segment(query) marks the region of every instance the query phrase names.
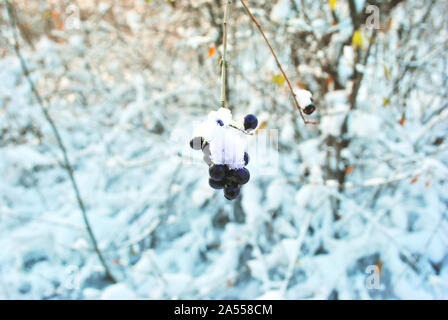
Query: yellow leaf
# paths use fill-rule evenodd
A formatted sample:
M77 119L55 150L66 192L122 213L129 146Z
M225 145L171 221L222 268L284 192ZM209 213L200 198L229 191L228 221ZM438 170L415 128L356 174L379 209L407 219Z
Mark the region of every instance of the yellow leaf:
M278 87L282 87L284 83L284 78L280 75L274 75L272 79L272 82L278 85Z
M360 30L355 30L353 34L352 41L352 46L353 46L355 50L359 47L363 47L363 40L360 32L358 31Z
M390 102L388 98L384 97L383 100L383 106L385 107L389 106Z
M50 10L45 10L43 16L44 14L44 18L46 19L49 19L51 15L51 14Z
M335 3L336 5L336 0L328 0L331 10L334 11Z
M264 128L267 124L267 123L266 119L265 121L261 121L263 122L259 125L258 129L260 130Z
M258 134L260 130L261 130L266 127L267 123L267 121L265 120L261 122L261 123L255 131L255 134Z
M384 64L383 69L384 67L384 73L387 80L390 80L391 78L391 77L390 73L388 69Z

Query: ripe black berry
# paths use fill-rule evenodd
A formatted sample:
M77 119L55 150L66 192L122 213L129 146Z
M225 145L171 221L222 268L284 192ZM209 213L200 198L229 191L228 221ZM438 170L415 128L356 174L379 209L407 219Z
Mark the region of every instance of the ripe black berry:
M239 169L233 169L228 172L225 180L227 184L244 184L248 182L250 178L250 174L248 170L245 168L241 168Z
M218 181L211 179L209 179L209 185L214 189L218 189L216 190L223 189L225 186L225 182L223 181Z
M245 152L244 155L244 160L245 166L247 166L249 162L249 156L247 152Z
M226 175L227 170L227 166L226 165L212 164L209 168L209 172L211 179L218 181L220 181L224 179Z
M190 140L190 147L195 150L200 150L204 141L204 138L202 137L195 137Z
M246 184L250 179L250 172L245 168L239 168L241 169L236 169L233 174L237 177L239 185L240 184Z
M217 120L218 125L223 126L224 126L224 124L222 120Z
M256 128L258 124L258 120L257 119L254 115L250 114L248 115L246 115L244 119L244 126L245 130L252 130Z
M240 189L238 185L236 184L232 184L230 185L226 185L224 188L224 195L226 199L231 200L235 199L239 194L240 193Z
M238 184L239 182L239 180L235 173L235 171L234 169L230 169L226 174L226 176L225 178L226 184Z
M310 104L303 109L303 110L305 114L310 115L316 110L316 106L312 104Z
M310 173L310 172L309 168L305 168L304 173L303 172L304 177L309 177Z

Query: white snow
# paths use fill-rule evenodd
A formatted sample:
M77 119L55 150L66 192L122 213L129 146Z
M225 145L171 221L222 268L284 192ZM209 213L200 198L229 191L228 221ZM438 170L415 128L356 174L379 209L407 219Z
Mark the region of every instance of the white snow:
M265 31L294 88L301 107L313 102L318 110L307 119L318 123L305 125L293 105L288 88L271 82L280 73L261 36L243 13L232 9L229 27L229 109L219 108L220 66L220 45L211 56L207 56L219 33L203 0L195 0L187 5L180 1L175 7L153 1L100 2L98 8L84 1L80 30L58 30L55 23L41 19L41 1L17 1L23 21L29 23L34 50L22 39L19 46L36 86L61 135L93 231L105 259L117 283L108 282L90 240L55 137L28 84L13 49L10 28L0 25L0 299L448 299L447 145L447 28L433 29L444 24L442 2L435 2L427 23L411 25L423 17L426 6L412 1L402 2L392 13L391 29L379 32L366 66L362 63L371 30L361 30L365 44L356 67L363 77L355 106L350 105L355 57L351 40L353 29L347 5L340 1L335 9L340 21L335 26L327 4L305 0L306 8L295 0L299 12L294 11L289 0L260 3L252 2L253 12ZM241 188L241 196L231 203L208 185L208 169L202 160L202 152L189 149L189 138L202 134L210 144L213 162L242 167L244 150L249 152L251 180ZM251 112L265 127L253 135L245 135L229 125L241 126L241 119ZM368 268L381 266L379 290L367 288ZM209 1L220 25L222 8ZM409 41L400 40L399 33L411 32ZM347 132L341 136L341 128L347 119ZM332 75L321 66L332 65ZM367 2L356 1L359 11ZM305 21L304 8L311 23ZM339 179L344 176L342 192Z
M311 100L312 95L310 91L301 89L295 92L300 107L304 108L312 103Z
M130 289L127 285L123 283L119 283L119 284L112 285L108 287L102 292L101 297L102 300L132 300L137 298L137 297L134 291Z
M229 125L233 125L232 115L229 109L225 108L220 108L216 111L210 112L207 120L202 123L194 130L193 137L202 137L210 144L211 160L213 164L227 164L231 169L235 169L244 167L244 160L245 144L241 137L241 133L236 129ZM217 121L222 121L223 126L221 126Z

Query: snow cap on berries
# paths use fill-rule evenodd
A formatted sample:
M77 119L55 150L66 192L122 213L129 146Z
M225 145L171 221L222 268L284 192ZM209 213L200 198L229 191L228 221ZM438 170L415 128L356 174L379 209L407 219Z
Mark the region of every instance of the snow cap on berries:
M312 104L311 97L312 97L312 93L310 91L301 89L296 92L296 96L300 107L303 108L304 108L309 105Z
M195 128L193 136L201 136L209 143L210 159L214 164L225 164L232 169L236 169L244 167L244 158L245 146L243 141L240 136L239 132L229 126L232 122L232 115L230 110L225 108L221 108L216 111L213 111L208 114L208 119Z
M244 167L244 144L240 136L239 137L239 132L231 128L227 127L217 131L215 135L211 140L210 143L211 161L216 164L227 164L231 169L235 169Z
M211 121L215 122L215 123L220 120L225 124L223 125L229 125L232 121L232 115L230 110L226 108L220 108L216 111L213 111L208 114L208 119Z

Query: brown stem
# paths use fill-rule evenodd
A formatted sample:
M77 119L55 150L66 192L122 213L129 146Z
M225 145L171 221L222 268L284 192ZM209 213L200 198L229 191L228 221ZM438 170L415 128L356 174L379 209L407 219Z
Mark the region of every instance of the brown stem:
M283 78L285 79L293 99L294 103L296 107L299 111L301 117L305 124L308 124L312 122L307 121L304 116L301 108L297 100L296 95L288 78L279 61L275 52L269 42L262 29L260 25L257 21L244 1L245 0L240 0L241 4L242 4L253 23L254 23L264 39L272 54L276 62L277 66L282 74Z

